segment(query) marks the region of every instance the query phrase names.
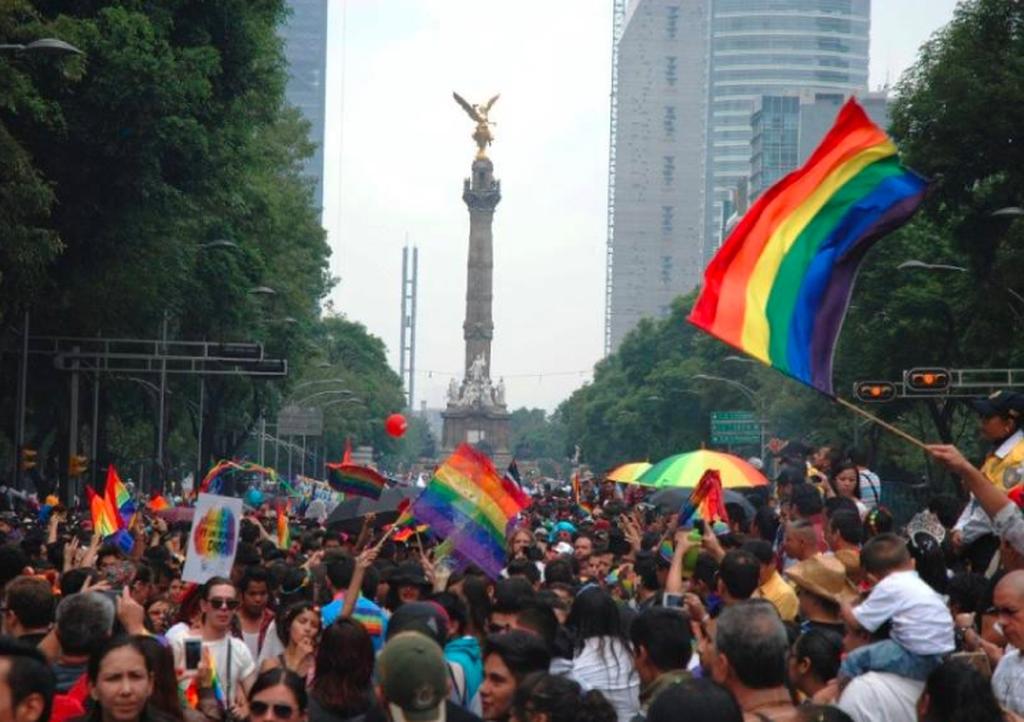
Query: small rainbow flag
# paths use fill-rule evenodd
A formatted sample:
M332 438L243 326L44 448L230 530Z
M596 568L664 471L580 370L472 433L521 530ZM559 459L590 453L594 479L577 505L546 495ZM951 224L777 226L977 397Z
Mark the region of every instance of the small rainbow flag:
M110 464L108 468L104 490L105 497L111 508L117 510L118 524L119 528L128 528L136 511L135 505L127 489L121 480L114 466Z
M412 536L424 533L431 528L426 524L407 526L392 535L392 539L397 542L405 542Z
M291 546L291 533L288 518L288 513L290 510L290 503L278 504L277 511L277 535L279 548L283 550L288 550Z
M119 528L118 517L108 500L96 493L89 484L85 486L91 514L94 533L105 538L116 533Z
M721 477L717 469L707 469L702 476L688 499L683 505L679 513L678 525L682 528L686 526L695 513L699 514L700 518L709 525L716 521L724 521L728 522L729 518L724 502Z
M207 646L203 645L203 655L211 675L211 685L216 699L219 705L222 709L226 709L226 703L227 697L221 681L216 669L215 657L210 652ZM197 673L191 680L185 690L185 699L188 706L192 709L198 709L200 695L199 690L199 679Z
M705 270L703 287L688 320L697 327L770 366L832 397L833 393L832 368L834 349L851 295L854 280L864 254L878 239L906 223L925 197L927 182L901 165L893 142L871 120L853 97L841 109L834 125L804 166L784 177L755 201Z
M221 494L224 481L227 477L234 474L251 475L258 475L276 481L277 477L276 471L271 468L248 462L221 460L208 471L199 486L197 493Z
M382 492L386 485L386 480L382 475L370 468L353 464L337 463L327 463L328 484L336 491L354 495L367 497L373 499L379 499Z
M171 504L160 494L156 492L151 498L147 505L151 511L156 512L171 508Z
M462 444L436 471L434 476L412 505L412 512L417 521L429 524L434 534L445 540L452 550L474 563L492 578L497 578L506 563L505 538L508 525L524 509L530 505L530 498L510 480L497 472L489 458L468 444Z

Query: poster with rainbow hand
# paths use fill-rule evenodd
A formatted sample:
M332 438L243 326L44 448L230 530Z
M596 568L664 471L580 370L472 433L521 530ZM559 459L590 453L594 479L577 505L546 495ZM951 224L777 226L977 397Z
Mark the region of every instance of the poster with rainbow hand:
M242 500L238 498L199 493L188 541L187 553L182 576L183 581L203 583L215 576L229 577L238 545L240 520L242 516Z

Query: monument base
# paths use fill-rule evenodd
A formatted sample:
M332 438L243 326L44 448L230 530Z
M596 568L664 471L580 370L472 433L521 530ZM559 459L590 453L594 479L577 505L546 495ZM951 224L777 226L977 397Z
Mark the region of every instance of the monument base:
M462 443L469 443L490 457L499 473L503 473L513 458L509 446L509 424L510 414L504 408L462 407L450 405L442 414L443 423L442 453L446 456L451 453Z

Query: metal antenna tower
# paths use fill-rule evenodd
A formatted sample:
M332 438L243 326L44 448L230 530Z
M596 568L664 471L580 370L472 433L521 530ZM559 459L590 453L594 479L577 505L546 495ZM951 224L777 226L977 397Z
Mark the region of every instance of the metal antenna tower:
M402 288L400 342L400 374L407 393L407 407L412 411L416 411L414 406L416 317L418 274L418 247L409 248L407 235L406 244L402 251Z
M604 333L604 352L605 356L611 353L612 339L611 324L612 310L615 210L616 159L618 66L618 43L624 27L626 0L612 0L613 11L612 22L612 40L609 131L609 157L607 197L606 277Z

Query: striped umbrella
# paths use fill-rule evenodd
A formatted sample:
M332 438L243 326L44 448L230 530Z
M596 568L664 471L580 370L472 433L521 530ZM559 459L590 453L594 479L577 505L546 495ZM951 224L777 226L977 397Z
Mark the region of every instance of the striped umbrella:
M635 462L622 465L612 470L606 475L606 479L614 482L636 484L639 478L652 467L652 464L645 462Z
M638 484L662 488L669 487L695 487L707 469L717 469L722 479L723 488L744 488L764 486L768 484L766 477L743 459L726 453L706 450L701 450L665 458L653 466L638 479Z

